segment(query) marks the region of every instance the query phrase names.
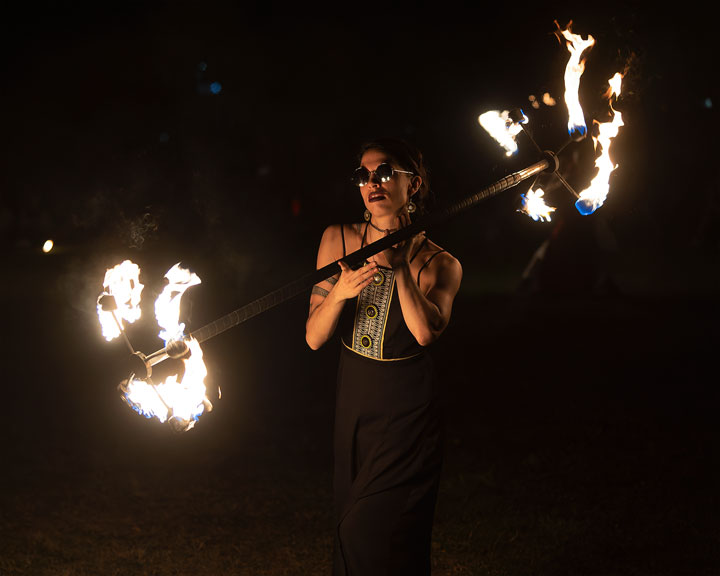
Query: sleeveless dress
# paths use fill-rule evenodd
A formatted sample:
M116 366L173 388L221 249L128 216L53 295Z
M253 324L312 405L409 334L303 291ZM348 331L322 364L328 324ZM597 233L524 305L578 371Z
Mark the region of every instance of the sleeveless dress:
M373 282L356 298L346 302L339 323L342 342L337 384L334 442L334 490L336 519L333 560L333 576L430 575L431 534L442 461L442 427L437 384L432 360L425 349L419 345L408 329L403 318L392 269L381 267ZM420 272L440 250L431 255L421 268ZM343 231L343 251L345 256L345 240Z

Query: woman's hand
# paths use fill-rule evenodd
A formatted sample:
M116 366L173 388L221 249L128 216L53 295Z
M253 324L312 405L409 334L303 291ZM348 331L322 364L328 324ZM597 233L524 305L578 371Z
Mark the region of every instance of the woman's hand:
M334 287L331 293L335 299L339 301L353 298L359 295L361 291L373 281L373 276L377 270L377 263L372 261L356 270L352 270L346 263L341 260L338 263L341 269L341 273L337 283Z

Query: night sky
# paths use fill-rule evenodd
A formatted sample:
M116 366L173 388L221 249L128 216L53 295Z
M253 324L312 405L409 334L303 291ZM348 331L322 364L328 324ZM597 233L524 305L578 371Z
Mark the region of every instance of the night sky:
M528 129L542 148L556 151L567 139L562 76L568 53L555 36L555 21L597 41L588 55L580 96L588 121L607 116L606 79L624 70L623 94L614 105L625 121L612 152L617 164L606 204L591 216L579 216L569 192L545 176L546 200L558 208L551 222L536 222L516 211L527 182L461 215L430 235L463 263L464 277L452 324L436 349L447 372L452 444L445 502L450 504L464 465L468 476L494 461L501 470L534 441L552 453L563 453L570 438L594 438L589 421L606 431L620 452L608 457L608 468L627 463L627 478L657 478L656 470L690 470L663 489L654 484L653 503L675 501L678 508L662 517L668 531L635 547L624 540L605 555L600 545L585 553L607 559L594 571L566 561L567 573L718 573L716 503L712 487L718 478L715 357L720 213L716 159L717 54L706 12L685 1L672 10L638 3L511 3L435 2L320 5L213 2L99 2L95 7L34 4L10 7L3 14L3 163L0 210L6 326L3 347L7 400L3 422L4 530L37 535L44 520L23 508L76 474L89 478L142 470L130 454L137 449L159 478L164 456L175 473L189 464L187 454L209 454L229 470L256 466L261 483L272 486L290 461L312 460L307 469L329 470L336 343L313 355L304 342L305 297L290 301L204 344L212 390L223 389L214 411L183 437L132 413L118 398L114 386L128 374L123 342L104 342L94 310L105 270L128 258L143 269L145 319L128 332L136 347L148 353L159 347L151 306L168 268L180 261L203 279L183 300L183 315L192 330L312 270L322 230L330 223L360 221L363 205L348 179L363 139L386 135L407 138L424 152L438 209L538 160L526 135L518 135L519 153L509 159L476 121L485 110L522 107L530 120ZM515 564L475 559L490 543L447 547L460 573L553 574L553 544ZM559 171L579 190L591 178L594 153L589 138L562 151ZM23 538L5 549L0 574L78 573L81 563L43 564L41 550L24 570L19 559ZM547 92L559 103L534 109L527 98ZM546 242L550 244L543 263L529 270L535 253ZM614 506L633 499L616 481ZM666 544L675 541L694 553L670 555ZM441 527L453 525L449 508L440 508ZM647 559L664 549L665 569ZM527 536L535 525L526 518L517 521ZM44 255L41 244L51 237L56 248ZM511 491L498 509L513 511ZM147 573L166 574L149 559ZM37 483L13 496L30 476ZM691 500L685 481L703 496ZM306 474L314 487L328 479Z
M382 133L406 137L423 149L431 170L433 189L439 202L451 202L535 160L533 147L526 140L519 155L509 160L477 124L477 116L485 110L524 107L541 148L555 149L565 140L564 106L529 108L528 96L548 92L560 101L566 52L553 36L555 19L563 26L573 19L575 32L596 37L581 87L588 120L608 113L602 97L608 77L628 66L622 100L616 105L628 123L616 145L621 170L613 176L615 190L600 218L628 243L621 251L642 250L648 266L632 282L682 289L660 261L689 243L712 247L712 178L697 167L711 165L714 83L709 39L692 31L692 16L622 5L607 9L560 7L553 12L544 5L480 8L467 3L401 3L360 11L354 7L327 9L259 3L245 7L219 2L203 3L108 4L101 8L27 7L4 23L6 127L2 231L12 246L26 250L49 238L78 250L90 243L155 252L160 246L191 258L183 243L221 259L242 283L242 268L234 258L282 260L289 270L271 266L281 282L306 269L322 229L331 221L356 219L362 204L346 183L359 141ZM481 235L452 242L454 250L468 263L478 255L526 260L530 251L546 237L548 227L524 221L513 211L520 189L467 217L471 224L456 227L464 235L477 225ZM592 167L590 141L565 156L564 172L573 185L582 186ZM559 191L552 196L563 210L572 211L571 198ZM288 257L287 242L304 253Z

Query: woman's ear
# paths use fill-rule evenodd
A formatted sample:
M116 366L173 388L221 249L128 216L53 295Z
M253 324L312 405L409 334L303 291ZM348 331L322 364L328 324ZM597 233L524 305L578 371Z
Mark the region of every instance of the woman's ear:
M422 177L416 175L411 178L411 184L409 192L410 197L414 196L420 188L422 184Z

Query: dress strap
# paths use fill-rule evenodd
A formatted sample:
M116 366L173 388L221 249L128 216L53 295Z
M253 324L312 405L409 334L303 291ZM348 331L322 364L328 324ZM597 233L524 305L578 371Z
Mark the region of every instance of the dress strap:
M425 262L418 271L417 278L417 283L419 286L420 282L420 275L423 270L430 263L434 257L441 253L447 251L444 249L440 249L432 254Z
M409 262L412 262L415 258L421 251L424 247L428 241L428 240L427 236L425 236L422 243L420 245L413 256L411 257Z
M343 252L343 257L347 256L346 255L346 248L344 230L344 224L341 224L341 228L340 228L342 240Z

